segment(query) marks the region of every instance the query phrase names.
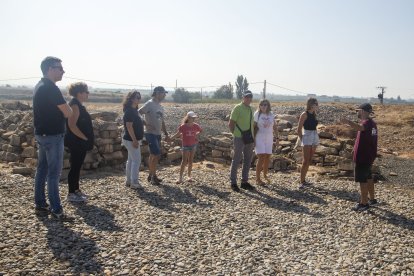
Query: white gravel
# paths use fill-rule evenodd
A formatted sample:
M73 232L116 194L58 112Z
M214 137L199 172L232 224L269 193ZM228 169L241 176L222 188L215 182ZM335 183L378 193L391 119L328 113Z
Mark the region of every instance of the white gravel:
M66 213L74 218L73 222L58 222L49 217L36 217L33 208L33 179L17 175L0 175L0 253L0 275L83 275L92 274L125 275L257 275L293 274L333 275L412 275L414 271L414 228L413 191L400 184L382 183L377 186L377 195L381 204L364 213L356 213L350 210L359 197L355 182L342 180L314 179L315 187L304 191L297 189L297 173L272 174L273 183L254 192L231 193L229 188L228 169L215 164L216 169L209 169L199 162L193 176L195 183L174 184L179 167L164 167L160 173L165 183L157 188L145 182L146 172L141 173L143 189L135 191L124 186L124 179L121 172L103 172L82 178L81 188L92 197L87 204L73 205L63 201ZM61 197L65 197L67 191L66 182L61 185Z

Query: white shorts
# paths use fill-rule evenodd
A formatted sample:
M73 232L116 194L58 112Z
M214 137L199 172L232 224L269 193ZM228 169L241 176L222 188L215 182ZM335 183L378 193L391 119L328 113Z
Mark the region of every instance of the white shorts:
M315 146L319 145L319 138L318 134L316 130L304 130L302 138L301 146Z

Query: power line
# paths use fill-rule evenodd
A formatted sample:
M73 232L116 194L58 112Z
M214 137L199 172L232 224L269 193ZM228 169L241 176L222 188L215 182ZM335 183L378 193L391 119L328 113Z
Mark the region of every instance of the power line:
M287 88L279 85L273 84L269 82L267 82L267 84L280 88L290 91L298 93L307 95L308 93L292 89Z
M14 81L19 80L35 79L37 79L40 77L24 77L26 78L22 78L6 79L1 79L0 82Z

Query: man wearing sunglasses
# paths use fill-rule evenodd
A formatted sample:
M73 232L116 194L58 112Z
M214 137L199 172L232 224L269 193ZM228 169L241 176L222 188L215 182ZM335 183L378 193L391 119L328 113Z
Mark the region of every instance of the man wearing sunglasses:
M63 97L60 90L55 83L61 80L65 72L59 58L48 56L41 63L41 69L44 76L35 87L33 97L33 116L35 137L38 149L38 161L35 179L35 209L37 214L46 214L50 211L53 217L61 220L65 219L62 208L59 193L59 184L63 163L65 124L65 118L72 116L72 110ZM45 192L45 185L47 181L48 198L50 204L50 208L46 201Z

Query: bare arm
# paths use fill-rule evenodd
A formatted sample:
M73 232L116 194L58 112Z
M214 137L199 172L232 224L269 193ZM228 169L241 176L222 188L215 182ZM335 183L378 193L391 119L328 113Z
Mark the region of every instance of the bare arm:
M340 121L342 123L347 124L352 128L355 130L360 131L364 131L365 129L363 125L359 124L356 123L349 120L345 118L341 118Z
M304 112L300 115L298 126L297 133L300 139L302 139L302 131L303 125L305 121L307 118L307 114L308 113Z
M68 126L71 132L80 138L87 141L88 139L77 126L77 122L79 118L79 109L78 105L73 105L72 108L72 114L68 119Z
M133 122L126 122L126 126L128 133L132 140L133 146L133 147L138 148L139 144L137 139L136 138L135 133L133 127Z
M70 106L66 103L65 104L57 105L57 106L59 109L63 114L65 118L69 118L72 114L73 112Z
M234 133L235 127L236 122L230 119L228 125L229 129L231 133Z

